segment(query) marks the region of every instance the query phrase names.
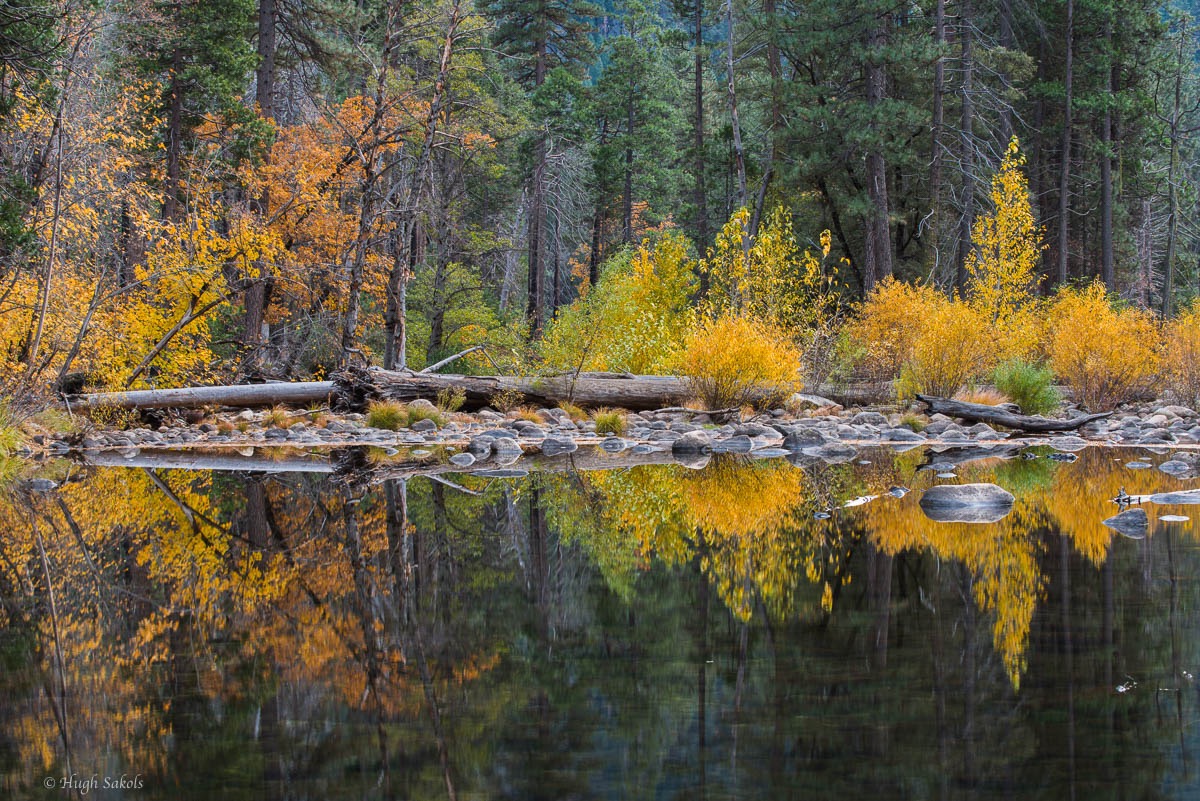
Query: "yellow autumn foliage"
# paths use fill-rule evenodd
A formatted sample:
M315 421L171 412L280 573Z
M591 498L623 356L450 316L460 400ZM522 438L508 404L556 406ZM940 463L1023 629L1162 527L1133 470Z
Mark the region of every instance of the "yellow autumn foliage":
M1042 337L1041 324L1043 317L1036 291L1041 279L1038 274L1040 255L1044 247L1031 204L1027 180L1022 170L1025 160L1020 152L1017 139L1013 137L998 170L992 179L990 192L991 210L977 219L972 229L972 247L964 264L968 279L965 298L968 305L987 327L980 330L979 338L990 339L989 367L1012 358L1027 359L1034 353Z
M682 372L688 379L694 395L710 410L749 405L764 409L777 404L802 388L800 374L803 357L793 341L776 326L768 322L736 314L724 314L716 318L701 321L687 336L682 361Z
M1179 402L1195 407L1200 405L1200 300L1195 300L1175 318L1165 325L1163 335L1164 344L1162 365L1164 384L1172 391Z
M1160 332L1153 316L1144 310L1131 307L1118 307L1115 300L1109 297L1103 284L1097 281L1080 289L1062 289L1055 298L1049 314L1049 362L1056 375L1070 388L1077 402L1092 410L1106 410L1150 390L1160 366Z
M846 326L845 333L859 351L859 368L867 379L874 381L889 381L898 377L903 364L910 361L922 332L928 311L946 302L945 297L929 284L909 284L888 276L874 287Z
M609 260L598 284L583 297L560 311L545 333L540 346L544 364L558 370L616 371L643 374L674 373L678 368L685 337L693 317L689 304L695 282L686 239L678 233L668 232L655 243L645 242L633 252Z

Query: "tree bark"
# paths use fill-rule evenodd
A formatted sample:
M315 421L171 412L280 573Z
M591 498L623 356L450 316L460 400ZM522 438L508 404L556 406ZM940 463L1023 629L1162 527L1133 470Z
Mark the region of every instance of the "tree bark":
M708 244L707 195L705 183L706 162L705 157L704 114L703 43L703 20L704 0L694 0L695 4L693 24L694 76L694 147L693 162L694 202L696 206L697 244L702 251Z
M943 169L942 139L944 124L945 67L945 61L942 51L945 45L945 0L937 0L935 16L935 46L937 50L937 57L934 66L934 79L931 136L930 197L931 203L931 227L935 267L941 256L941 214ZM952 273L945 277L945 285L947 289L952 283L954 277Z
M1101 279L1110 290L1115 289L1115 265L1113 219L1113 189L1112 166L1113 131L1112 106L1114 90L1114 66L1110 64L1106 72L1106 90L1104 100L1105 105L1101 128L1101 144L1102 150L1100 162L1101 197ZM1105 31L1106 53L1111 55L1112 41L1112 10L1111 5L1107 11L1108 17L1105 23Z
M974 72L973 45L973 16L970 0L964 0L960 15L959 28L962 78L961 89L960 154L963 184L963 200L955 263L955 285L959 291L964 290L967 282L966 265L967 258L972 248L972 232L975 214L975 158L973 84Z
M1069 202L1072 124L1074 30L1074 0L1066 0L1066 32L1064 44L1065 50L1064 87L1065 92L1059 189L1059 200L1057 280L1061 284L1069 279Z
M890 232L886 160L879 139L881 134L878 116L881 112L880 108L887 95L887 79L882 50L887 41L886 19L881 17L874 20L868 36L867 103L872 115L871 125L876 131L866 159L868 196L870 208L867 225L863 280L863 290L868 293L876 284L892 274L892 252Z

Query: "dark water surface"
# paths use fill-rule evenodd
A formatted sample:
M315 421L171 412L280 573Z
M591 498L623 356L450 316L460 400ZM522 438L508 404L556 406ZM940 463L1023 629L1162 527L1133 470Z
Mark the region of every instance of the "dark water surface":
M1123 462L1166 460L1167 455L1091 449L1073 463L1020 458L971 461L920 451L866 451L859 462L837 465L719 459L700 469L660 464L605 471L391 478L380 463L367 476L59 466L44 481L11 480L0 493L0 798L257 799L1200 799L1200 554L1194 521L1162 522L1200 507L1148 505L1148 536L1133 540L1101 526L1122 487L1131 495L1200 486ZM934 523L917 506L921 491L935 483L993 481L1018 496L1011 514L991 524ZM901 499L885 493L893 485L914 489Z

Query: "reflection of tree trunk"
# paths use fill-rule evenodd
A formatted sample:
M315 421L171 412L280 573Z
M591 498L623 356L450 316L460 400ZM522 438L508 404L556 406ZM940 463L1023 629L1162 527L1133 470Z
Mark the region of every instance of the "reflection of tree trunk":
M386 511L386 527L396 596L401 602L401 624L405 658L415 658L429 717L434 735L447 796L450 801L456 801L457 793L450 765L449 746L433 679L426 652L418 603L416 539L409 533L407 481L388 481L384 487Z
M704 550L704 540L702 532L698 532L698 544L695 565L697 577L697 612L699 624L696 636L698 649L697 694L698 741L699 800L703 801L706 797L706 759L707 755L706 742L707 710L706 706L707 672L709 609L709 592L708 579L703 573L701 565L701 555Z
M1169 628L1171 648L1171 657L1172 683L1176 684L1175 699L1175 707L1180 753L1180 763L1185 766L1191 764L1187 755L1186 739L1187 725L1184 720L1183 707L1183 687L1180 683L1182 676L1182 672L1179 625L1179 577L1175 560L1174 538L1171 526L1166 526L1161 535L1165 537L1168 561L1169 591Z
M879 550L873 543L867 542L869 604L875 614L871 659L872 669L881 670L886 667L889 629L890 625L890 600L892 579L893 557Z
M1060 577L1062 597L1062 638L1066 678L1067 726L1067 749L1069 796L1072 801L1076 798L1074 679L1073 670L1073 649L1070 610L1071 606L1070 591L1070 567L1069 563L1070 545L1066 536L1060 536Z
M976 780L975 737L976 680L976 644L977 612L973 593L974 577L964 569L961 590L964 603L963 626L964 657L963 661L964 681L963 693L964 707L964 717L962 733L963 751L963 782L965 786L973 786Z
M1114 686L1115 636L1114 555L1110 548L1102 570L1103 592L1102 633L1104 648L1104 687L1111 693ZM1114 743L1115 727L1115 707L1111 699L1106 704L1106 727L1107 741L1110 745ZM1103 778L1107 784L1116 778L1111 761L1105 760Z
M373 583L368 573L362 548L359 506L361 499L346 497L343 502L343 517L347 556L349 560L355 589L355 603L363 637L363 650L361 657L366 676L367 693L373 703L379 752L385 786L390 788L390 767L382 698L379 685L383 674L382 665L382 650L377 623Z
M548 574L546 540L547 530L541 505L540 488L533 487L530 494L529 559L530 580L529 584L532 594L532 599L538 610L538 616L543 635L546 633L546 625L548 585Z
M938 748L939 798L944 799L949 798L949 761L948 757L950 736L947 724L946 705L946 685L945 656L940 609L940 595L932 592L930 597L933 696L935 709L935 721L937 732ZM938 585L936 573L928 585L932 588Z

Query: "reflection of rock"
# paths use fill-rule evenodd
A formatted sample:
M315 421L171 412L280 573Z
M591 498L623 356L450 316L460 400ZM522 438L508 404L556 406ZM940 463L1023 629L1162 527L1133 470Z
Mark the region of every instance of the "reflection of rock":
M1150 502L1158 504L1181 505L1195 505L1200 504L1200 490L1187 490L1178 492L1160 493L1154 494L1149 497Z
M857 454L857 449L853 446L845 443L831 442L816 448L805 448L803 452L808 455L814 456L829 464L845 463L853 460Z
M1068 452L1075 452L1086 448L1088 444L1087 441L1077 436L1060 436L1050 439L1049 445L1057 451Z
M996 484L978 484L940 485L927 489L920 501L920 506L927 517L937 522L990 523L999 521L1010 512L1014 501L1013 495Z
M1129 538L1140 539L1145 538L1148 528L1148 518L1146 512L1141 508L1125 510L1114 517L1102 521L1104 525Z
M704 468L709 464L711 457L711 453L683 452L674 452L675 462L686 468L694 470L699 470Z
M1175 477L1180 478L1188 476L1192 470L1192 466L1185 462L1175 459L1170 460L1159 464L1158 469L1162 472Z

